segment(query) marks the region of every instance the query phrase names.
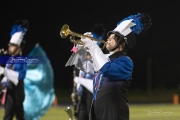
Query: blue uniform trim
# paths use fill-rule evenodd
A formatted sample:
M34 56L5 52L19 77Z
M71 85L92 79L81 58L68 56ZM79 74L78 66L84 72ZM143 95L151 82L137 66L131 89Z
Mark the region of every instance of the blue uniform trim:
M113 80L129 80L131 77L133 69L133 64L132 60L128 57L127 56L123 56L119 58L118 58L112 62L108 62L102 67L100 71L101 71L103 75Z
M13 64L8 64L8 62L6 66L9 70L10 69L15 71L19 73L18 79L19 81L23 81L25 79L27 68L27 64L18 64L14 63L16 64L11 65ZM9 68L9 66L11 66L12 65L12 69L11 67Z
M108 61L101 69L97 75L95 75L93 83L93 95L95 100L98 98L96 97L100 86L101 80L103 76L108 78L109 82L111 81L115 82L113 81L119 81L130 80L131 78L132 73L133 69L133 63L131 59L127 56L121 56L114 60L112 59L111 58L109 63ZM97 79L98 81L98 86L95 91L95 86Z
M28 64L14 64L14 70L18 72L19 74L18 80L23 81L26 75L27 65Z

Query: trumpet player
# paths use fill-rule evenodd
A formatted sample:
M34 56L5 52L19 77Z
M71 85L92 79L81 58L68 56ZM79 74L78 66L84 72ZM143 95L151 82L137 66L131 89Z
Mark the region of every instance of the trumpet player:
M127 97L127 92L132 79L132 74L134 65L131 59L127 54L128 50L134 46L136 42L134 34L139 34L146 31L151 25L151 18L146 14L137 13L139 14L129 16L129 17L125 18L119 22L117 26L113 31L109 31L107 35L108 39L107 38L106 48L109 52L109 54L105 55L98 46L95 41L90 40L88 37L80 39L85 43L84 47L88 50L92 57L93 61L93 67L96 72L95 76L94 76L92 85L93 99L90 114L89 120L129 120L129 107ZM84 34L91 37L93 35L89 32ZM83 82L77 78L75 78L77 82ZM84 60L80 58L82 62Z

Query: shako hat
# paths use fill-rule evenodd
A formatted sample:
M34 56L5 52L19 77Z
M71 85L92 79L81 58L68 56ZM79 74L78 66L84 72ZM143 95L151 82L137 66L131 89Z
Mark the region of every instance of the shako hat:
M107 35L108 36L113 33L114 34L118 35L124 38L125 41L127 45L128 49L131 49L134 45L135 47L136 41L134 34L138 34L136 35L143 33L148 30L148 28L152 25L151 21L151 17L150 19L149 15L142 13L137 13L139 14L131 15L129 17L125 18L118 23L116 28L112 31L109 31Z
M22 48L23 46L24 48L25 42L23 39L25 34L26 34L28 27L29 23L28 20L24 19L20 19L18 20L17 20L15 24L12 26L12 31L11 29L10 35L11 39L10 40L9 45L16 45Z

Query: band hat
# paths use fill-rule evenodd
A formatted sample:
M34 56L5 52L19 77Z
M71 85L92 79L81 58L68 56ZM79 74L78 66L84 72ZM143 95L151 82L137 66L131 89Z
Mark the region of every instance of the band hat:
M135 25L137 25L131 22L133 19L130 20L126 20L121 23L122 24L117 25L117 26L113 31L109 31L107 34L107 36L108 36L113 33L115 34L119 33L119 35L124 36L128 35L131 31L132 32L133 31L129 28L131 27Z
M133 34L131 29L130 28L136 25L136 24L131 21L134 19L129 19L131 20L126 20L122 22L118 25L117 26L113 31L109 31L108 34L108 36L113 33L113 34L117 34L116 35L124 37L124 39L128 47L128 49L132 48L136 43L136 40L134 34Z
M11 44L16 45L20 47L23 40L24 36L25 35L27 31L28 21L26 20L17 20L17 21L12 27L12 29L10 33L11 38L9 44Z
M137 24L134 23L130 21L134 20L132 19L129 20L126 20L124 21L113 30L113 31L117 31L118 32L124 36L126 36L131 32L133 31L129 28Z
M127 45L128 49L131 49L134 45L135 47L136 41L136 39L133 32L131 32L126 36L124 36L117 31L110 31L108 32L108 36L111 34L115 34L119 36L122 36L124 38L125 42Z
M132 48L135 45L136 41L134 34L138 34L136 35L143 33L148 30L148 28L152 25L151 21L151 17L150 19L149 15L141 13L139 13L135 15L130 15L129 17L125 18L118 23L116 28L113 31L109 31L107 35L109 36L109 35L113 33L118 35L123 36L128 46L128 49Z
M22 32L17 32L13 34L10 40L10 44L14 44L20 46L23 39L24 33Z

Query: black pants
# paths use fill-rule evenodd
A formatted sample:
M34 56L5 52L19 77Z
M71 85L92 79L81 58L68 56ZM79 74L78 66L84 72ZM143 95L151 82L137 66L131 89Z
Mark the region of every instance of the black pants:
M5 114L3 120L13 120L14 115L15 115L17 120L25 120L24 115L23 100L24 102L24 95L22 91L18 93L18 91L10 90L8 90L7 93L5 107L4 105L5 109Z
M102 97L97 100L94 100L93 103L91 111L91 115L90 120L129 120L129 107L127 102L119 95L117 94L119 93L112 93L114 94L109 94Z
M93 97L92 93L87 90L87 89L83 87L83 92L80 103L78 115L78 120L88 120L89 118L90 109Z

